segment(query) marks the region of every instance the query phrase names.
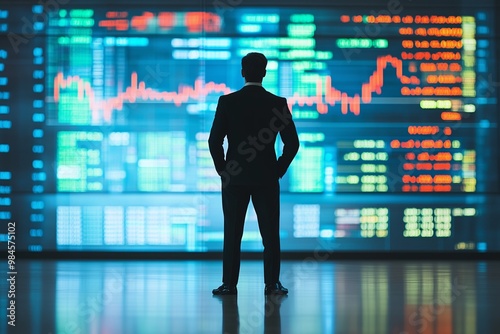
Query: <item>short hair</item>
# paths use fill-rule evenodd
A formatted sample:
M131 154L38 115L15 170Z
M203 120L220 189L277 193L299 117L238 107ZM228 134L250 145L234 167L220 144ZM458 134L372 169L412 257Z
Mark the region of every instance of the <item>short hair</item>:
M247 81L252 82L261 82L264 76L265 76L265 72L267 64L267 59L264 54L256 52L251 52L242 58L241 63L243 72L245 77Z

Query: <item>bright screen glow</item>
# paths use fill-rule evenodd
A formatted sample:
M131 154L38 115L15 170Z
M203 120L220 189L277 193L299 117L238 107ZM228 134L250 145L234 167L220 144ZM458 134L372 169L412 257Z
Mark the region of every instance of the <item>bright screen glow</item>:
M209 154L207 140L219 96L241 88L240 60L247 52L262 51L269 59L264 85L267 90L287 98L299 133L301 149L281 183L282 197L281 232L283 250L453 251L457 250L500 251L498 160L498 43L497 2L459 1L450 6L428 1L373 1L367 6L350 0L342 3L324 0L307 7L271 3L253 7L243 1L237 4L169 5L163 1L121 2L111 8L82 1L56 1L52 7L35 0L31 6L0 4L0 221L16 223L17 250L33 251L221 251L223 234L220 182ZM249 207L242 249L254 252L263 249L253 207ZM6 245L8 232L1 230L1 242Z

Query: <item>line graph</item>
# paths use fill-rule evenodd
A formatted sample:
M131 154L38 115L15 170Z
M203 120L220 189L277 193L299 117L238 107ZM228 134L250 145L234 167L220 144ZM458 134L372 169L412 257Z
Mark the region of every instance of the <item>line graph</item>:
M124 102L134 103L139 99L146 101L156 101L173 102L177 107L190 100L201 100L200 98L214 93L226 94L232 92L224 83L218 84L214 82L209 82L205 83L199 78L195 80L193 87L183 85L179 85L177 92L159 91L147 87L144 81L138 81L136 72L131 73L131 84L124 91L117 94L117 96L102 100L97 100L93 89L89 81L83 79L78 76L70 76L64 77L63 73L59 72L54 80L54 102L59 102L61 90L71 86L74 82L77 86L77 99L81 101L88 98L89 107L92 112L92 119L97 120L101 111L105 121L111 121L113 110L119 111L123 109Z
M67 89L71 86L77 90L76 100L81 101L87 100L91 111L93 121L98 121L101 113L104 121L111 122L113 111L119 111L123 110L124 103L135 103L139 101L160 101L172 103L179 107L184 103L192 101L201 101L210 94L227 94L234 91L224 83L204 82L202 78L197 78L192 86L180 84L177 91L160 91L146 87L145 81L138 81L137 72L131 72L130 85L122 92L118 92L116 96L103 99L97 99L90 82L77 75L65 77L62 72L58 72L54 79L53 85L54 89L53 96L56 103L60 101L61 91ZM345 92L332 86L332 76L325 76L323 81L320 77L315 84L315 96L305 96L295 93L287 99L291 110L294 105L301 106L316 106L317 113L326 114L330 105L332 107L340 103L342 114L352 113L356 116L360 114L361 104L369 104L374 94L381 95L385 77L385 71L390 64L396 71L396 76L402 84L420 85L420 79L414 76L407 76L403 74L403 61L395 57L389 55L378 57L376 61L376 68L365 83L361 84L361 93L350 96Z
M396 71L396 76L402 84L412 84L416 85L420 84L420 79L414 76L410 77L403 75L403 64L401 59L388 55L377 58L377 63L375 71L369 78L368 82L363 83L361 87L361 97L358 93L351 96L344 92L331 86L331 76L326 76L324 86L320 80L316 84L316 95L308 97L300 96L296 93L288 99L291 105L296 104L300 106L309 106L316 105L318 113L323 114L328 113L328 105L333 107L340 101L342 114L346 114L350 112L356 115L360 115L360 108L361 102L367 104L372 101L373 93L381 94L384 83L384 71L389 63Z

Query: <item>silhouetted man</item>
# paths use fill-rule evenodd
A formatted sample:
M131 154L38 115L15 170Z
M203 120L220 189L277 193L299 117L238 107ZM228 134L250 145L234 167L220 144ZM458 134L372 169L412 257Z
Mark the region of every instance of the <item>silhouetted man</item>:
M264 249L264 270L265 294L287 294L288 290L282 286L279 279L280 269L280 238L279 234L280 194L279 180L286 172L299 148L298 135L286 99L272 94L262 87L262 81L266 74L267 59L262 53L248 53L241 61L241 73L245 80L245 86L238 91L220 97L218 103L208 142L216 171L221 177L224 220L223 269L222 285L212 292L216 295L236 295L240 268L240 251L246 213L250 198L256 212ZM275 145L278 132L284 145L282 155L277 159ZM226 157L224 154L223 141L227 136L228 145Z

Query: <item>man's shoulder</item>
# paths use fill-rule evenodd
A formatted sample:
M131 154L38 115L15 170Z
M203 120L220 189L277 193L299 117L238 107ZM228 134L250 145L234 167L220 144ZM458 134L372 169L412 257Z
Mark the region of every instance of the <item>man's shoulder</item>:
M281 96L276 95L272 93L264 88L255 92L255 91L250 92L250 91L244 89L240 89L224 95L220 96L219 102L224 101L222 102L238 101L242 98L251 97L255 97L256 93L260 95L263 98L270 100L278 101L286 104L286 98Z
M218 98L221 100L225 100L237 97L240 94L241 90L238 90L222 95Z
M286 98L272 93L266 90L265 92L267 93L269 97L274 99L281 100L286 100Z
M261 89L259 89L256 91L251 91L253 92L246 91L243 89L241 89L233 93L250 94L248 95L252 94L252 95L256 93L259 94L263 94L261 95L270 99L282 100L286 100L286 98L279 96L267 90L265 87L261 86Z

